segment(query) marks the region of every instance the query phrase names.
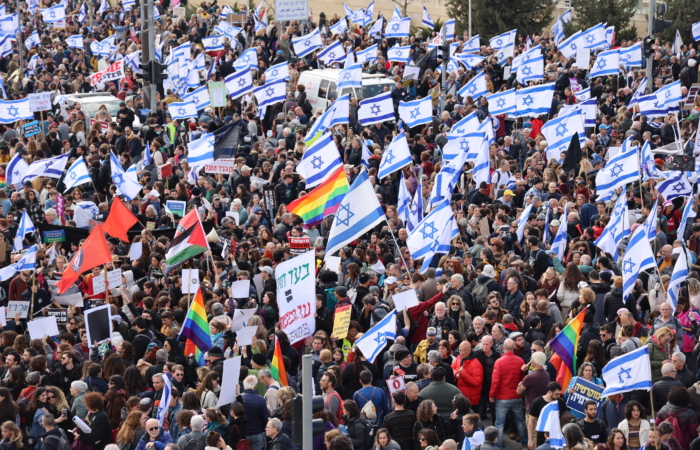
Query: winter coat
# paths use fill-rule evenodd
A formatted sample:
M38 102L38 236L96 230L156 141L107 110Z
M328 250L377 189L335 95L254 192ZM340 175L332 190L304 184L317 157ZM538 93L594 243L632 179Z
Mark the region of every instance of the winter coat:
M105 411L109 419L110 425L113 429L118 428L121 422L121 409L126 405L127 395L126 391L122 389L115 392L113 391L108 391L107 396L106 394L107 399Z
M484 371L480 362L473 351L467 359L463 360L461 355L456 358L452 365L453 372L457 381L457 386L463 395L469 399L472 405L477 405L480 403Z
M656 340L653 336L652 338L648 340L646 344L649 349L649 357L651 362L652 376L652 383L656 383L658 381L662 378L661 369L662 363L667 360L671 360L671 353L663 349L657 344Z
M698 420L696 414L690 409L686 407L679 407L668 402L657 414L655 423L657 427L662 422L674 417L678 424L674 424L674 431L673 435L679 442L683 448L689 448L691 441L697 436Z
M651 428L650 423L646 419L642 418L640 423L639 438L641 443L644 443L648 442L648 439ZM626 419L619 423L618 428L621 430L625 436L626 441L630 440L629 439L629 424L627 419Z
M623 291L622 287L613 286L609 292L605 296L603 304L603 308L606 319L609 323L613 322L617 316L617 311L621 308L625 308L625 303L623 300Z
M347 416L343 416L344 425L345 425L348 432L348 436L350 439L352 444L353 450L365 450L364 443L365 429L369 425L363 417L359 416L352 418L347 418Z
M506 352L495 362L491 383L491 387L489 393L489 398L493 398L499 400L509 400L521 398L521 395L517 394L516 390L524 375L521 368L524 363L523 359L517 356L512 352Z
M435 414L431 422L416 422L414 426L413 435L413 450L420 450L419 432L423 429L429 428L436 432L439 442L443 442L445 439L445 426L444 422L442 418L439 414Z
M562 308L570 308L573 302L579 298L579 294L578 290L571 291L566 288L562 283L557 291L557 297Z

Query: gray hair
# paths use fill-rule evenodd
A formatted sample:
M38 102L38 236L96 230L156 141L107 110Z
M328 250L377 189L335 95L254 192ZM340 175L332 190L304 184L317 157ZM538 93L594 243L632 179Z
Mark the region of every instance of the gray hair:
M54 426L55 422L55 418L53 414L49 413L47 413L42 416L42 421L43 425L48 426Z
M157 373L152 376L152 380L155 380L156 378L160 378L162 382L163 381L164 375L163 373Z
M676 370L674 363L667 363L662 366L661 371L662 375L664 376Z
M156 359L158 363L166 362L169 355L167 350L163 349L159 349L156 353Z
M497 329L498 329L505 337L506 333L504 326L501 323L497 323L493 325L492 330Z
M432 350L428 352L427 358L428 362L433 362L439 364L442 362L442 358L438 350Z
M268 421L268 423L269 425L277 429L278 433L282 431L282 423L279 419L275 418L273 418Z
M57 216L56 210L53 208L49 208L44 211L45 214L50 214L52 215Z
M484 431L484 436L486 441L493 442L495 441L498 436L499 432L498 428L494 426L488 426Z
M70 386L71 389L73 389L77 390L79 394L82 394L86 392L88 388L88 384L83 381L79 380L75 381L73 381ZM35 372L33 373L37 373L39 372ZM29 375L28 378L26 379L29 379Z
M454 274L451 276L451 280L460 281L458 282L464 283L464 277L460 274Z
M258 371L258 376L261 377L272 377L271 371L270 370L266 368L263 368Z
M157 215L157 212L154 206L152 205L148 205L146 209L146 211L151 211L153 214Z
M244 389L255 389L257 385L258 381L258 380L255 375L249 375L244 379L243 384Z
M33 371L28 374L26 378L26 381L28 385L35 385L41 381L41 375L38 371ZM87 390L87 385L84 383L86 387Z
M199 415L196 415L191 417L190 424L192 430L200 431L202 430L204 425L204 421L203 417Z
M119 449L118 445L114 444L109 444L105 446L104 450L119 450Z
M684 353L680 352L676 352L671 356L678 358L678 360L684 363L686 362L686 356Z
M479 316L478 316L473 319L473 323L477 322L478 321L483 325L485 325L485 321L483 317Z

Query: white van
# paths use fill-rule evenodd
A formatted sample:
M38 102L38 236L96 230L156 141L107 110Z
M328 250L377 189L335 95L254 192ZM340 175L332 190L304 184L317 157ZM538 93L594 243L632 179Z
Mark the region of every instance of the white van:
M331 101L342 95L349 94L360 99L373 97L383 92L386 86L390 90L395 87L394 81L382 74L363 74L362 88L356 88L346 87L338 94L336 81L341 71L340 69L323 69L319 70L311 70L302 72L299 79L298 84L304 85L306 89L307 98L313 108L313 112L319 109L325 110L330 105Z

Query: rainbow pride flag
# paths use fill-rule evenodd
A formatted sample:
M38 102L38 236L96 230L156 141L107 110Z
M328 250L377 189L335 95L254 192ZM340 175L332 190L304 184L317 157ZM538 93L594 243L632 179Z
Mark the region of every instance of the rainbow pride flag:
M270 370L272 377L276 380L283 386L288 386L289 384L284 366L283 357L280 344L278 339L275 339L275 347L274 351L271 365Z
M305 228L310 228L321 223L325 217L336 212L349 189L349 185L343 167L340 167L326 180L306 195L290 203L287 208L287 210L301 217L305 223Z
M192 302L181 331L181 335L186 337L185 356L194 355L199 365L204 365L204 355L212 346L211 341L211 337L201 289L199 289L196 294Z
M550 345L554 352L560 357L562 362L559 366L557 376L557 380L561 385L564 390L568 387L575 372L576 366L577 349L585 314L588 308L587 306L573 319L566 325L563 330L559 333L550 341Z

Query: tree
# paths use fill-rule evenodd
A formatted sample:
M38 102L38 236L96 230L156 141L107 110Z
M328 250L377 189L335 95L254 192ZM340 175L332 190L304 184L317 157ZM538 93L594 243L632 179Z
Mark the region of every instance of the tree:
M522 1L502 0L472 0L472 33L481 35L485 40L516 28L519 35L526 35L539 34L554 21L553 13L556 3L551 0L532 0ZM469 12L469 0L448 0L448 12L450 17L456 18L456 34L460 34L468 28Z
M636 37L636 26L629 27L631 19L635 13L638 5L638 0L571 0L571 6L574 13L573 21L565 27L566 37L570 36L574 32L580 30L585 30L600 23L607 24L607 26L614 26L618 40Z
M700 17L700 3L696 0L667 0L667 11L663 19L666 20L671 20L675 23L658 36L664 41L673 41L677 29L679 30L683 41L686 44L694 42L691 31L692 24L698 21L698 17Z

